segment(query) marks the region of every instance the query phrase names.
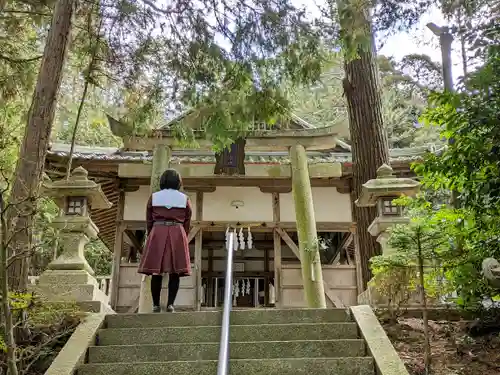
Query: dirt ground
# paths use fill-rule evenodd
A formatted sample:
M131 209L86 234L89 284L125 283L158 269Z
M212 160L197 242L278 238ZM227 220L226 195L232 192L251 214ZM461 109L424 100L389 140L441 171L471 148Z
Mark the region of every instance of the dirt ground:
M467 322L430 321L432 360L433 375L500 375L500 335L496 333L474 338L470 337L467 333ZM397 324L382 323L390 339L406 365L411 375L424 375L424 351L423 347L424 339L422 319L399 319Z

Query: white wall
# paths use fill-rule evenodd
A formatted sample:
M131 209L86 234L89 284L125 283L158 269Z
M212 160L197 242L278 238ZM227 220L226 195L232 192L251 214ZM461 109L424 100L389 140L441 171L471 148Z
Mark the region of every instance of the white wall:
M273 222L272 205L272 195L268 193L262 193L258 187L218 187L214 193L204 193L203 216L203 221L242 222ZM351 222L352 218L350 198L350 194L340 194L335 187L312 187L316 220L320 222ZM145 220L146 205L150 195L149 186L141 186L139 190L125 193L124 220ZM292 193L287 194L280 194L280 208L281 222L295 222L295 211ZM193 213L193 220L195 220L196 204L196 193L189 192ZM237 208L232 206L231 201L242 201L244 206Z
M315 220L318 222L352 222L352 217L350 195L339 193L335 187L313 187L312 189L315 214ZM287 194L280 194L280 213L281 221L286 222L296 222L294 203L292 193Z
M221 221L225 222L236 221L240 221L245 222L250 221L269 222L273 221L272 204L272 195L268 193L262 193L258 187L218 187L214 193L205 193L203 200L203 221ZM244 206L236 208L230 204L234 201L243 201Z
M146 208L147 202L150 196L150 186L140 186L139 190L132 192L126 192L125 195L124 216L124 220L131 220L144 221L146 218ZM195 193L188 192L193 213L193 220L196 210L196 197Z

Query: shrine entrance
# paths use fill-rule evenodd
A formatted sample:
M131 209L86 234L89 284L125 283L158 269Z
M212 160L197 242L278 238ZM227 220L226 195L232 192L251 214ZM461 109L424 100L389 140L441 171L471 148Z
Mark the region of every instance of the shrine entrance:
M233 255L233 267L232 304L233 308L265 308L274 307L275 301L274 283L273 252L273 235L271 230L254 232L248 228L242 228L238 233L238 245ZM226 233L221 231L204 231L203 236L202 263L202 308L222 308L224 303L225 271L227 255L226 244Z
M246 278L242 277L236 277L233 281L233 289L232 304L234 308L253 308L266 307L265 294L265 278L250 277ZM222 307L224 302L224 293L225 281L223 277L213 278L215 287L212 296L206 296L213 299L212 306L217 307Z

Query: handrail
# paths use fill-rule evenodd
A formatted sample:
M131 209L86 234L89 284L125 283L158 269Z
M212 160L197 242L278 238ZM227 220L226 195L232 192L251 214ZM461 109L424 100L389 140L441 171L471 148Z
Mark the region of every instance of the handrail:
M235 234L233 230L228 233L227 252L228 252L227 257L224 293L224 300L221 332L218 363L217 375L228 375L229 353L229 341L230 319L230 315L232 307L232 300L233 258Z

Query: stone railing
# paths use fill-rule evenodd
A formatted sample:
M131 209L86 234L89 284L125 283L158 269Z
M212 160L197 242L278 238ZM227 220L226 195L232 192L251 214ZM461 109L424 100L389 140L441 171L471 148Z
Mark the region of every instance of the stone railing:
M96 276L96 281L97 279L99 289L107 295L109 296L111 289L111 276ZM32 285L36 285L38 282L39 276L29 276L29 283Z

